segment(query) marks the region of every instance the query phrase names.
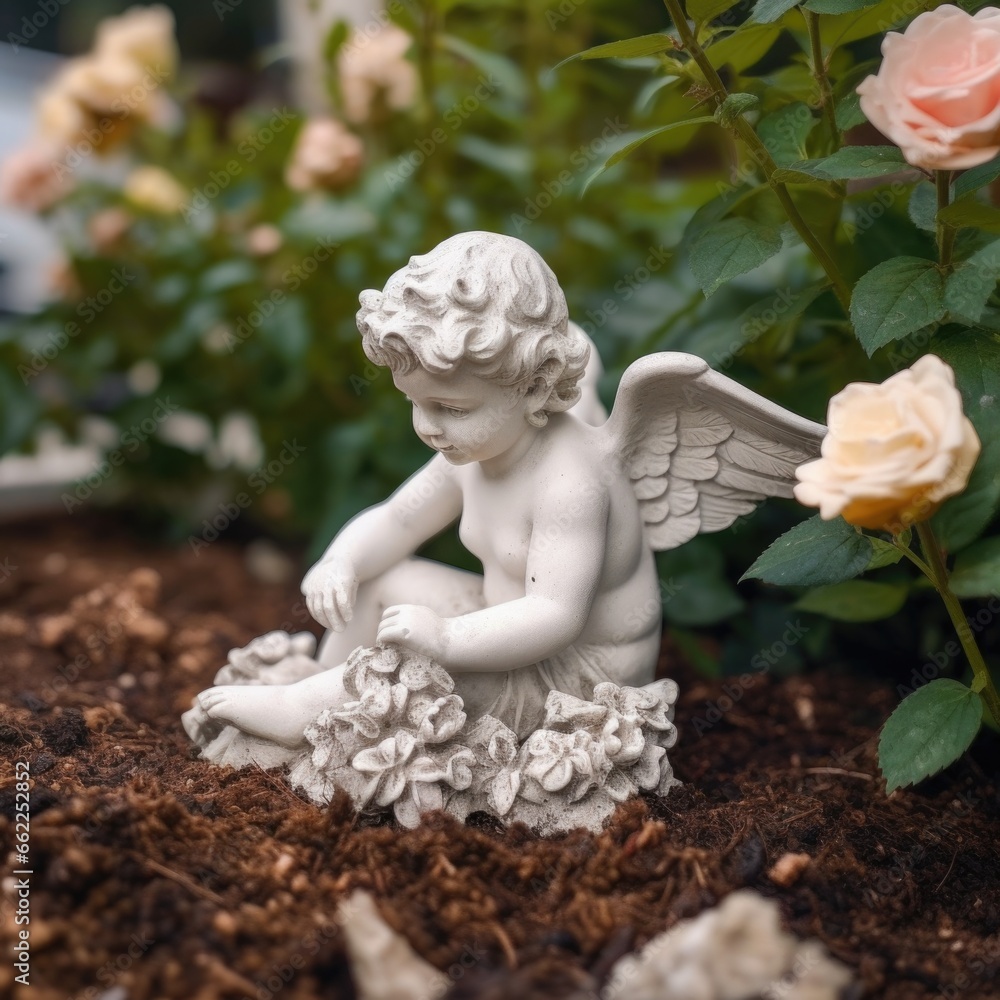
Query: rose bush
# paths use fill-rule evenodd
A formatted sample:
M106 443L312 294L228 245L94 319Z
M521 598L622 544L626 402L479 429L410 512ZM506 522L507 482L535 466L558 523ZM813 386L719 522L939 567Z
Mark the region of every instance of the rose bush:
M931 517L945 499L963 491L982 448L974 427L965 414L952 369L934 355L926 355L909 368L879 384L852 383L830 400L827 433L822 445L822 457L799 467L794 495L802 504L820 508L821 517L828 520L840 515L857 526L899 534L905 527Z
M882 43L883 60L877 74L868 77L857 87L861 108L871 123L900 147L908 163L926 169L964 169L987 162L1000 152L1000 10L991 6L971 15L957 6L946 4L917 16L903 33L889 32Z

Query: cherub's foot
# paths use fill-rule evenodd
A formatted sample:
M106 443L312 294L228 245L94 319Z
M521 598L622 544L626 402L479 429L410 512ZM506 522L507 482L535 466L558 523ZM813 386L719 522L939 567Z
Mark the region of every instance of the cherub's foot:
M192 708L182 714L181 719L184 730L192 741L201 746L205 746L219 735L222 725L211 718L196 698L193 703Z
M291 747L299 746L305 742L304 730L318 711L304 706L298 698L279 688L267 686L224 685L210 688L198 695L197 701L210 719L232 724L247 733Z

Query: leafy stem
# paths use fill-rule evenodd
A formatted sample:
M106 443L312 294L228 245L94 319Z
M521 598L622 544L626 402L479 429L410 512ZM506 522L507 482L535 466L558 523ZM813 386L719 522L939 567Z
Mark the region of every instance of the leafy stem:
M950 269L955 235L955 229L941 218L942 211L948 207L950 202L950 184L951 170L935 170L935 178L937 197L937 242L939 263L943 268Z
M808 30L811 49L812 71L818 87L821 101L822 112L826 118L834 144L834 150L840 146L840 131L837 125L833 92L827 72L827 66L823 54L820 30L820 18L818 14L805 8L801 8Z
M974 674L972 690L980 694L992 714L995 721L1000 722L1000 698L972 631L966 619L958 599L951 589L949 583L949 576L941 550L929 522L923 521L916 526L924 559L917 557L908 547L904 547L904 553L928 577L943 600Z
M809 248L829 278L837 298L845 312L849 314L851 294L850 289L833 258L799 212L786 186L774 177L777 167L767 148L748 121L741 115L737 115L731 126L759 165L769 185L776 195L792 225ZM727 88L691 29L679 0L664 0L666 8L680 36L684 48L702 72L719 106L729 97Z

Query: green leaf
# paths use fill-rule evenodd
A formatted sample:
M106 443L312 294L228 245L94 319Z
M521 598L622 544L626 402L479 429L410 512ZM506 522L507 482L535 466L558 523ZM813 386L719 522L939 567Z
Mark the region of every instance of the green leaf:
M801 160L793 163L775 175L778 180L802 180L793 174L803 174L823 180L842 180L874 178L912 169L903 157L901 152L896 146L846 146L829 156L821 159Z
M203 292L212 293L221 291L257 280L258 275L255 267L246 258L235 258L224 260L206 270L201 277L201 288Z
M990 523L1000 505L1000 361L1000 345L994 337L984 333L967 331L935 342L934 352L954 369L965 412L974 425L982 445L982 451L964 492L948 500L931 522L940 542L947 551L957 552L978 538Z
M808 136L818 122L808 105L803 102L793 102L761 119L757 127L758 135L779 166L802 160L806 155L805 143Z
M979 695L957 680L938 678L919 688L902 701L884 725L879 743L879 764L887 783L887 793L918 782L936 773L959 758L971 744L980 727L983 713L983 702Z
M260 332L263 339L276 354L291 365L301 365L311 338L311 331L306 313L303 299L297 296L288 298L278 304L273 311L260 325Z
M908 211L911 221L920 229L931 232L936 232L937 200L935 185L929 182L922 182L914 187L911 193L908 206Z
M706 50L710 62L717 70L727 65L738 73L755 64L769 51L782 32L781 26L773 24L754 24L747 22L735 31L726 34L710 44ZM696 66L691 65L691 73L699 79L705 79Z
M331 27L327 33L324 41L323 52L324 61L328 64L332 64L336 59L340 49L349 34L350 26L345 20L338 19Z
M688 0L687 7L687 15L700 25L712 20L736 5L740 0Z
M454 55L467 61L487 75L495 79L504 95L514 101L527 101L530 91L528 81L520 66L513 60L493 51L475 46L463 38L446 33L436 36L437 43Z
M825 521L817 514L793 528L770 545L753 564L741 579L756 578L768 583L790 586L821 586L853 579L866 569L873 551L870 539L840 518Z
M874 6L880 0L808 0L802 5L807 9L818 14L837 15L848 13Z
M852 90L841 98L837 103L835 109L835 119L838 127L842 132L868 121L860 106L860 96L857 92Z
M723 102L716 110L714 120L724 127L729 128L746 112L759 107L760 101L758 97L752 94L739 92L729 94Z
M735 277L753 270L779 252L782 247L782 237L778 229L750 219L737 217L725 220L705 230L692 244L690 250L690 266L706 297L710 296L718 287Z
M949 580L952 591L960 598L970 598L1000 595L1000 537L993 537L981 541L958 556Z
M1000 240L996 240L972 254L967 260L963 261L947 279L945 289L945 305L950 312L973 323L979 320L1000 278Z
M577 59L587 60L611 58L635 58L654 55L675 49L674 39L670 35L663 33L654 33L594 46L571 56L559 63L555 69Z
M867 622L881 620L897 613L904 604L908 589L906 585L882 583L859 580L849 580L841 583L820 587L811 591L798 600L795 605L797 609L823 615L831 619L848 622Z
M901 256L878 264L864 275L855 286L852 296L850 312L857 337L869 356L880 347L933 323L944 315L944 276L934 262L914 257Z
M968 228L976 228L990 232L1000 232L1000 209L992 205L982 203L975 199L968 198L961 201L955 202L940 211L938 216L940 220L955 229Z
M962 172L953 185L953 200L957 200L968 196L1000 177L1000 156L988 162Z
M898 563L903 557L903 552L896 546L891 543L879 538L870 536L870 540L873 547L873 555L866 568L866 572ZM910 532L907 528L904 539L904 544L908 543Z
M676 587L676 592L669 595L664 604L664 615L671 623L688 627L703 627L716 624L741 612L746 605L730 582L719 575L706 570L681 574L672 579Z
M642 135L616 150L594 171L587 177L581 188L580 196L582 197L595 179L612 167L625 159L636 149L653 137L677 128L714 122L715 118L711 116L702 116L697 118L676 122L650 130Z
M778 20L785 13L797 4L800 0L757 0L750 19L759 24L771 23Z

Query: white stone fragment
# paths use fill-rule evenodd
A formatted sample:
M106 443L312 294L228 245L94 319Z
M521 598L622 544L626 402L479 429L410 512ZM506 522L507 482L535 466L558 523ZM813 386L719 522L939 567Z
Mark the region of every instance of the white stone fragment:
M613 968L601 1000L751 1000L760 996L794 1000L836 1000L852 978L846 967L830 957L821 943L814 941L801 942L782 929L777 904L748 889L731 894L716 907L653 938L639 953L623 957Z
M338 906L338 921L343 929L352 978L360 1000L429 1000L444 996L450 981L446 976L416 954L406 939L390 928L380 916L374 899L369 893L358 890Z

